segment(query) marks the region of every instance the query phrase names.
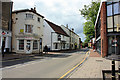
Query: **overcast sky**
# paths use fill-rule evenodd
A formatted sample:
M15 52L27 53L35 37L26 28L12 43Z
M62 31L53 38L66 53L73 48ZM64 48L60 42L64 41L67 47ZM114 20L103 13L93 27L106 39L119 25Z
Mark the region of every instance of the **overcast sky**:
M74 28L75 33L77 33L81 38L83 42L85 39L85 35L83 33L83 24L85 21L85 20L80 14L79 9L81 9L85 6L83 5L89 5L91 2L91 0L12 0L13 2L13 10L28 9L33 8L35 5L36 7L37 12L44 16L45 18L54 23L58 25L64 25L68 24L68 25L70 29L73 28Z

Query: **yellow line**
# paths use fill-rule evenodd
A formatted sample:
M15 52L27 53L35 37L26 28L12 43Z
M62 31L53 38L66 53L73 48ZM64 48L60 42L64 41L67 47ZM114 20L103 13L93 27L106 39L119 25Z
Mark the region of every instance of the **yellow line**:
M79 63L77 65L67 72L62 76L57 80L59 80L63 78L72 71L81 64L83 63L86 58L89 51L86 53L86 54L85 58Z

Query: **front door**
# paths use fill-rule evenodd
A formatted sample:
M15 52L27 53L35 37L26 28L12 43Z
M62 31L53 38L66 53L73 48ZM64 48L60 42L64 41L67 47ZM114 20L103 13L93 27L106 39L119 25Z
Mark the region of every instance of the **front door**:
M32 52L31 49L31 41L29 40L27 40L26 49L26 53L31 53Z

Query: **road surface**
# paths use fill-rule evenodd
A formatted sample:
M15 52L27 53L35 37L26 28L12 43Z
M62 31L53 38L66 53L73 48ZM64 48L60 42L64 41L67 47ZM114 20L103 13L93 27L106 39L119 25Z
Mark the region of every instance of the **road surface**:
M61 53L56 55L58 56L53 55L53 54L45 56L44 55L44 59L38 59L27 63L21 64L16 65L8 67L2 69L2 77L5 78L59 78L75 66L79 63L85 58L86 54L86 53L88 50L89 49L85 49L80 51L69 53Z

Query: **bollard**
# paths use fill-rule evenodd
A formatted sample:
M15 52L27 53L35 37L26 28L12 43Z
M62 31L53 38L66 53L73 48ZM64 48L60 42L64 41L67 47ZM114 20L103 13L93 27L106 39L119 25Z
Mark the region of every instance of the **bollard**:
M116 61L112 60L112 80L115 80L115 62Z

